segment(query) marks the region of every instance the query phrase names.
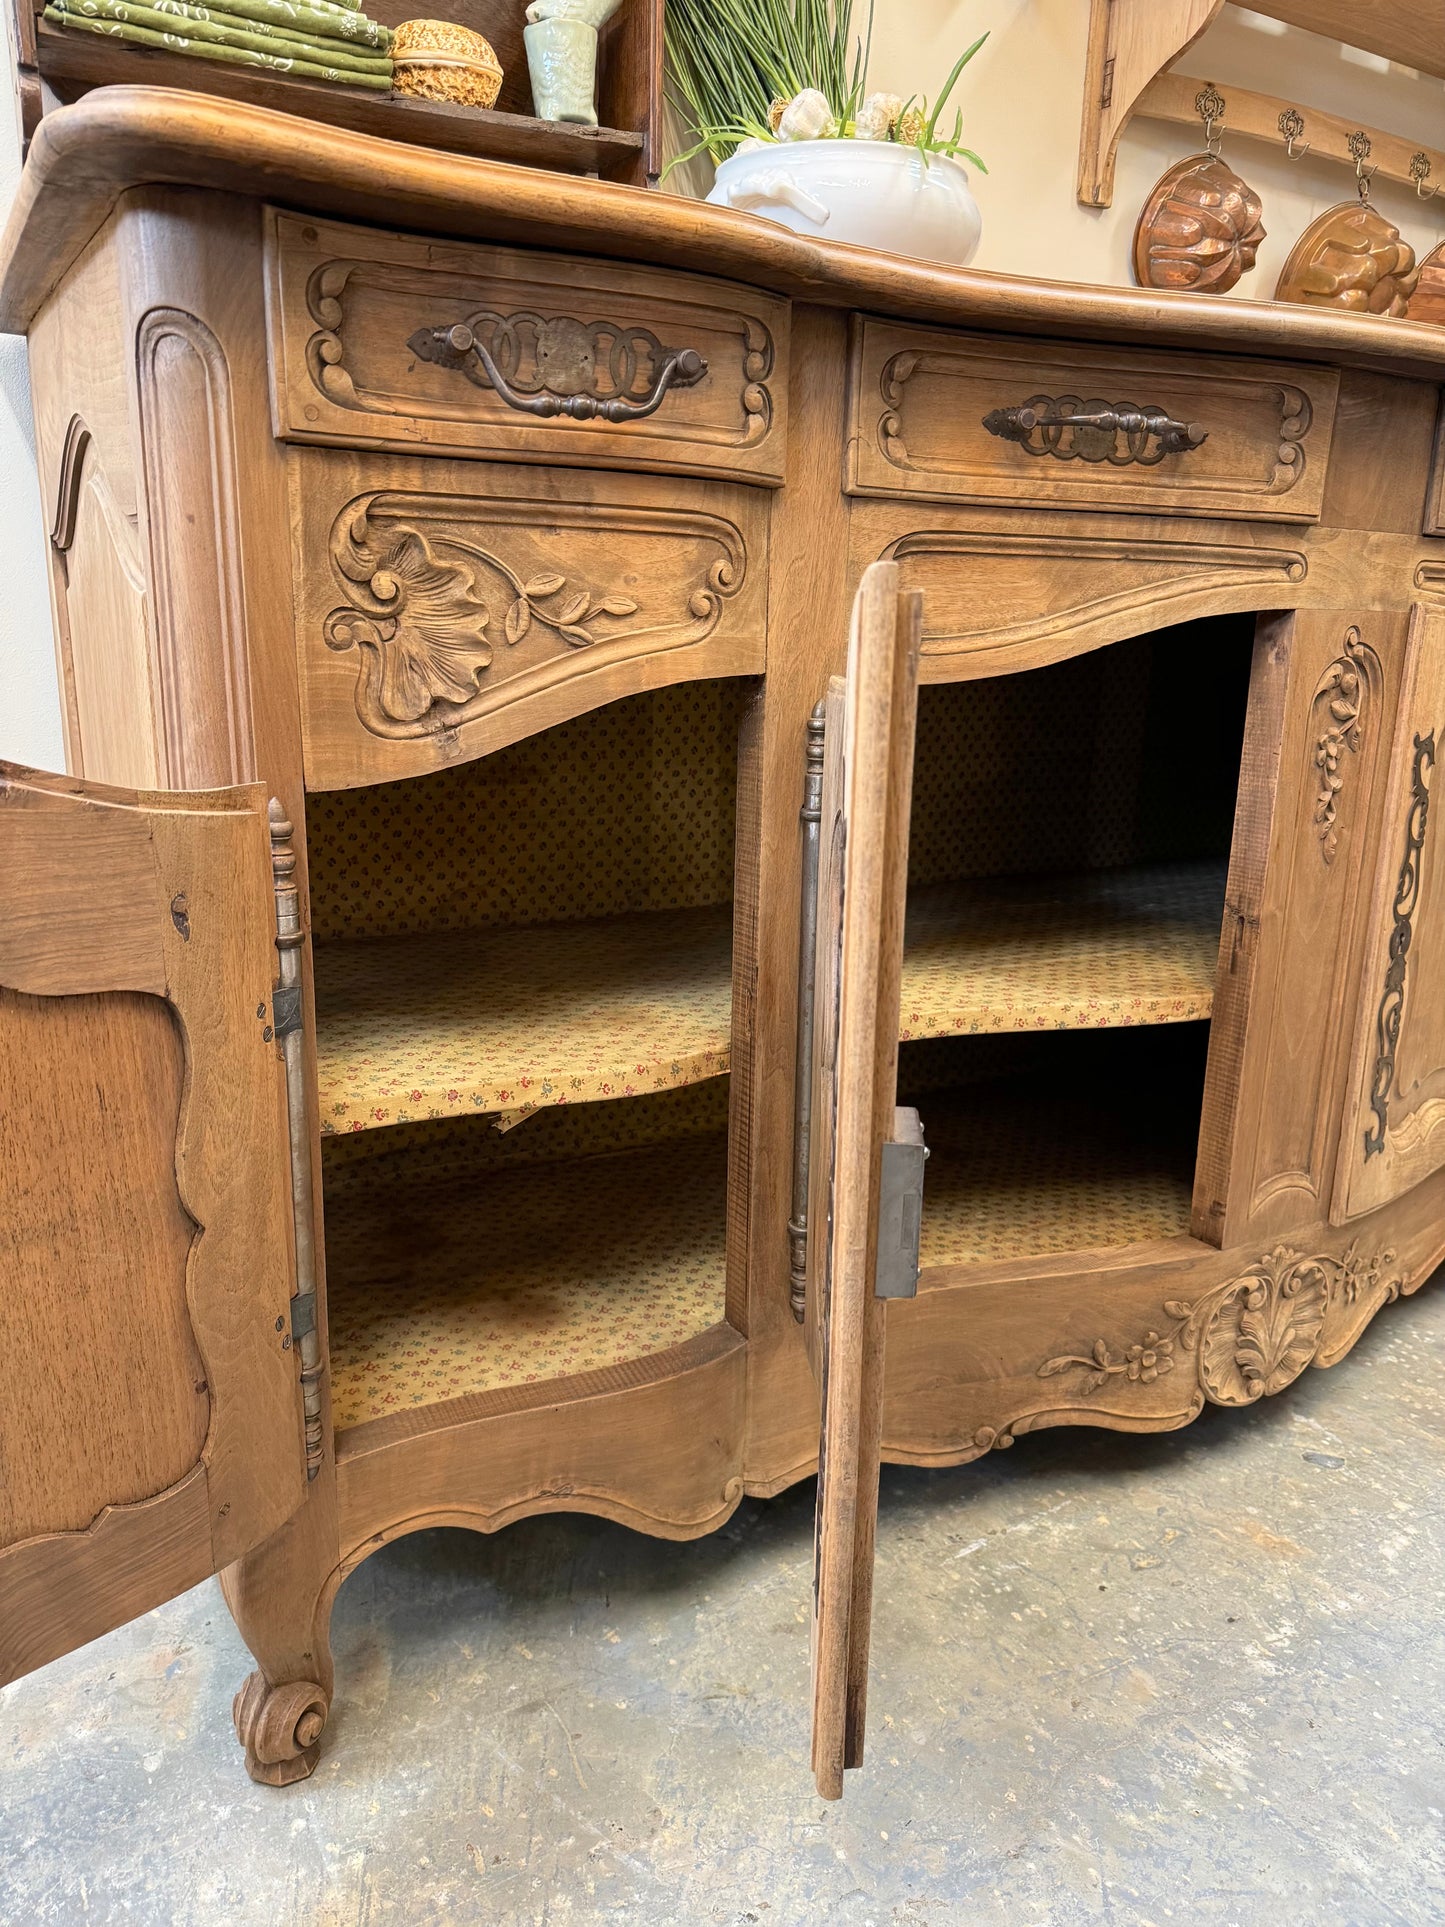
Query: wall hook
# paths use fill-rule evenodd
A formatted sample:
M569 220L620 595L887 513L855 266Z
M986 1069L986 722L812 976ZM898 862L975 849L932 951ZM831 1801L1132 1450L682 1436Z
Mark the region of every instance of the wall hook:
M1310 151L1311 142L1299 142L1305 127L1304 117L1296 109L1290 106L1278 116L1278 128L1285 142L1288 160L1299 159Z
M1219 156L1223 118L1227 102L1210 80L1195 96L1195 109L1204 124L1206 149L1212 155Z
M1357 130L1347 135L1347 146L1354 160L1358 195L1361 202L1368 205L1370 200L1369 185L1379 167L1367 167L1366 163L1372 150L1372 143L1368 134L1361 130Z
M1418 197L1423 200L1429 200L1439 195L1442 191L1442 184L1437 183L1427 191L1425 184L1432 170L1432 164L1428 155L1423 151L1418 151L1413 155L1409 164L1409 170Z

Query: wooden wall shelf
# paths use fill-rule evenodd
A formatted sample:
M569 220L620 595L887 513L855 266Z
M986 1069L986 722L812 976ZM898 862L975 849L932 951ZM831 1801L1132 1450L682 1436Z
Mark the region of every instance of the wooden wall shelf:
M632 179L643 157L645 135L608 128L586 129L512 113L479 110L303 79L123 43L113 38L54 28L40 20L35 30L35 72L62 101L73 101L98 86L124 83L206 93L409 144L569 173L613 179Z
M1225 0L1092 0L1080 143L1078 199L1084 206L1111 206L1118 141L1134 113L1145 111L1140 98L1160 80L1172 78L1192 88L1187 119L1195 119L1192 97L1202 83L1164 74L1220 14ZM1445 76L1445 0L1289 0L1250 0L1254 11L1430 74ZM1384 144L1407 145L1368 129L1377 145L1372 160L1381 160ZM1313 129L1333 118L1300 105ZM1235 113L1230 123L1236 132L1249 132ZM1242 90L1230 89L1233 101L1241 99ZM1279 139L1277 127L1271 122L1271 138ZM1383 163L1380 172L1397 179ZM1436 179L1444 172L1437 158ZM1275 103L1275 116L1287 104Z
M1301 105L1297 110L1305 123L1300 143L1308 143L1310 156L1336 161L1353 171L1356 163L1347 143L1351 133L1364 132L1372 144L1367 166L1383 178L1411 188L1415 183L1410 164L1420 154L1429 165L1428 184L1445 186L1445 150L1428 148L1390 133ZM1226 138L1237 136L1283 146L1279 117L1295 103L1229 85L1218 90L1227 104L1220 128ZM1195 98L1206 82L1186 74L1172 72L1159 74L1142 92L1134 111L1138 116L1200 127Z

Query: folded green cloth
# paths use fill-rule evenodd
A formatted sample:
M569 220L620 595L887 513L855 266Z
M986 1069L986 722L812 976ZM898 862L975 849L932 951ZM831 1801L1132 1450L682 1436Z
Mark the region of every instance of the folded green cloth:
M351 42L377 53L388 54L394 37L391 29L356 10L333 4L333 0L217 0L217 4L182 4L180 0L146 0L161 11L173 11L193 20L234 18L305 40ZM65 0L53 0L63 10L108 17L131 17L104 6L65 5Z
M392 86L392 62L381 57L365 66L339 64L345 59L356 62L358 57L325 40L293 40L236 27L217 26L215 15L207 22L183 20L130 0L84 0L85 11L71 11L68 5L50 0L43 17L55 26L100 34L181 54L388 92ZM186 30L178 33L171 25L149 25L143 21L174 22Z
M232 12L229 5L200 4L198 0L50 0L56 10L69 19L94 18L116 20L160 34L178 35L185 40L246 49L254 52L322 62L348 71L392 77L392 63L388 55L362 50L353 43L334 42L279 26L263 27Z

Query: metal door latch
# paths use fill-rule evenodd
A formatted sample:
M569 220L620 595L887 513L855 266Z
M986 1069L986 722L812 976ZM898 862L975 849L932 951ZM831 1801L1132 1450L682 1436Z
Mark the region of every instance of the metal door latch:
M929 1155L917 1109L896 1106L893 1137L882 1145L875 1282L875 1296L885 1299L916 1297L920 1270L920 1247L925 1163Z

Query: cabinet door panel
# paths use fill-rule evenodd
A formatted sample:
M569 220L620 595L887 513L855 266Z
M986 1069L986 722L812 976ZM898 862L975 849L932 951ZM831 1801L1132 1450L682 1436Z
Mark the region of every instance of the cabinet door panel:
M835 679L829 691L820 846L806 1334L820 1388L821 1420L813 1605L813 1770L822 1796L840 1797L845 1768L862 1764L879 1460L885 1305L874 1293L882 1148L894 1131L902 944L921 614L919 596L899 593L896 563L870 567L855 602L846 681Z
M1445 614L1416 605L1412 612L1372 894L1333 1217L1343 1223L1402 1195L1445 1163L1445 851L1432 793L1436 760L1445 747Z
M276 959L264 796L254 790L169 796L117 790L0 766L0 1090L0 1172L0 1275L0 1681L17 1676L145 1610L231 1561L289 1517L305 1490L305 1458L288 1307L294 1274L284 1073L270 1030Z
M1407 618L1403 612L1338 610L1300 611L1261 619L1257 636L1213 1015L1194 1204L1194 1235L1223 1248L1282 1234L1328 1216L1361 940L1362 900L1373 880L1367 863L1380 829L1381 794L1405 649Z

